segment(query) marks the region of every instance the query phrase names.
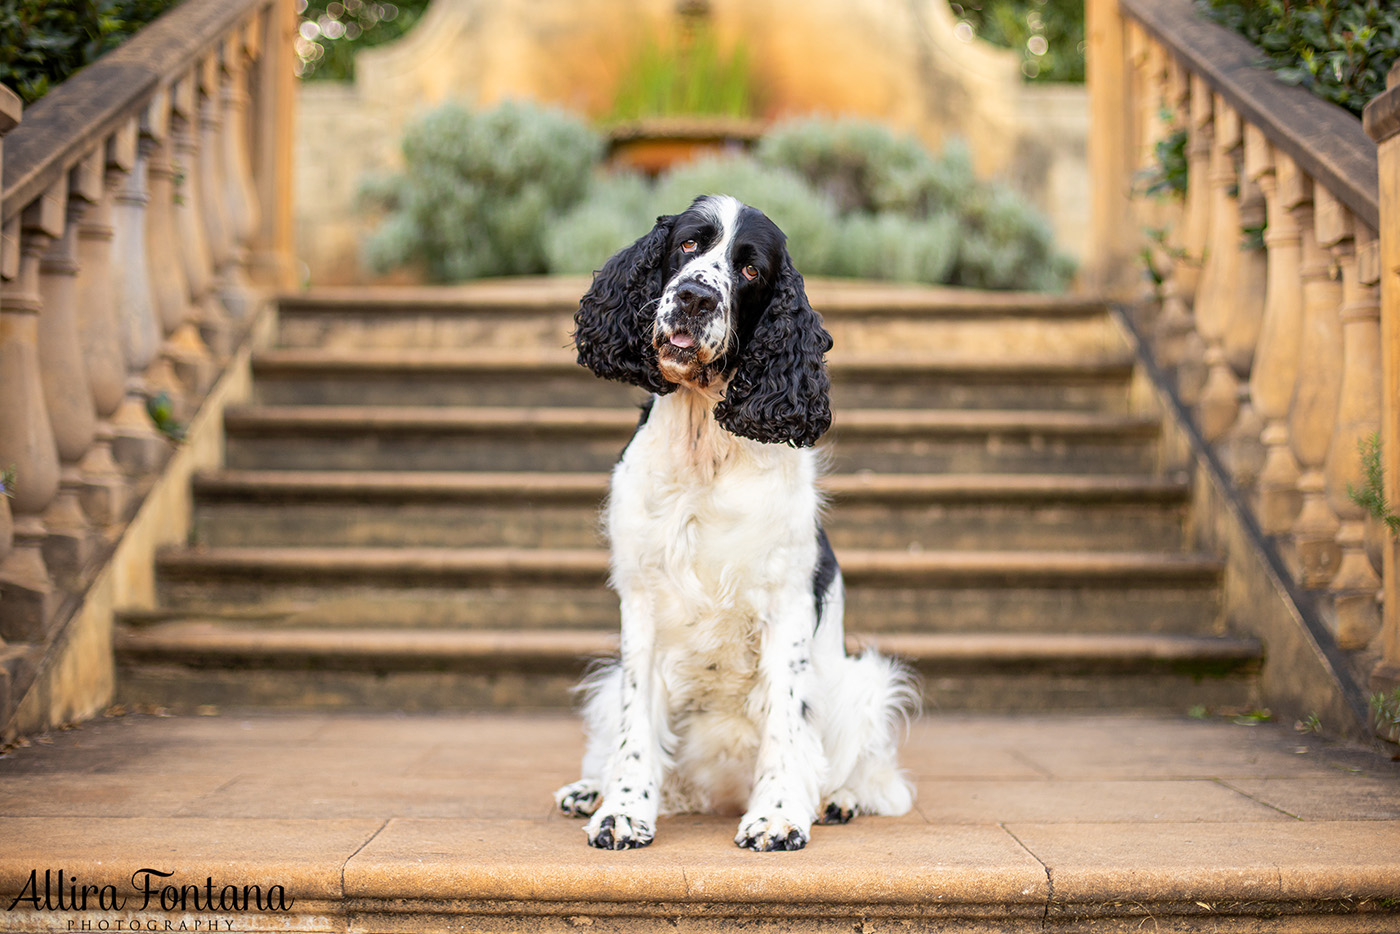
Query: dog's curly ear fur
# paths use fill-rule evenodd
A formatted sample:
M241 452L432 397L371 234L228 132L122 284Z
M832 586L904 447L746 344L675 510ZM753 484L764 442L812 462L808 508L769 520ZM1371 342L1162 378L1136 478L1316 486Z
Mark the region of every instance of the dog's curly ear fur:
M786 443L800 447L812 446L830 426L829 379L823 355L832 347L832 340L806 298L802 278L786 255L769 304L740 353L738 364L728 384L725 397L716 405L715 415L720 424L732 433L765 443Z
M632 384L656 393L667 393L677 388L663 379L658 368L657 353L652 343L653 309L661 295L666 247L675 216L661 216L651 231L613 256L594 277L575 314L574 340L578 362L600 377Z

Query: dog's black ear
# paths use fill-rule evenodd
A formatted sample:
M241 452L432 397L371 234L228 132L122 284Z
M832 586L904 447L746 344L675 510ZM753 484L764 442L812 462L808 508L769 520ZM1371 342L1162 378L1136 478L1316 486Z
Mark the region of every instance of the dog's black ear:
M733 433L765 443L786 443L801 447L812 446L830 426L829 381L824 356L833 343L806 297L802 278L786 254L770 302L741 351L738 364L727 386L725 398L716 405L715 416L721 425Z
M661 216L651 231L610 258L601 270L596 273L575 314L574 340L578 362L600 377L632 384L657 393L666 393L677 388L661 377L652 340L654 307L662 294L666 247L674 216Z

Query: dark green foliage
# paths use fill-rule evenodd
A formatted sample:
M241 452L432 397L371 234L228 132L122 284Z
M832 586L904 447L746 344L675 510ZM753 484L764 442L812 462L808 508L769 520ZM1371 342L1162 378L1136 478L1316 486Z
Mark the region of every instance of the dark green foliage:
M300 31L296 44L298 57L297 74L305 79L350 80L354 78L354 55L359 50L395 40L405 34L426 13L430 0L298 0Z
M550 221L582 199L603 146L598 136L572 115L535 106L508 102L488 111L477 112L455 103L431 110L407 129L403 142L404 172L369 183L365 196L390 214L365 246L370 267L380 270L420 262L431 281L451 281L486 276L545 272L544 235Z
M976 36L994 44L1017 51L1021 57L1023 75L1032 80L1070 82L1083 82L1085 77L1085 23L1084 0L955 0L950 5L955 15L970 27Z
M119 44L143 26L177 4L180 0L0 0L0 82L11 88L28 104L38 100L52 87Z
M1385 74L1400 55L1400 7L1391 0L1197 0L1199 8L1210 18L1244 35L1262 50L1274 72L1284 82L1305 87L1317 95L1359 115L1367 102L1385 89Z
M1155 165L1139 174L1138 180L1144 193L1150 196L1184 197L1189 183L1189 164L1186 154L1187 132L1184 128L1176 130L1156 143L1154 148Z

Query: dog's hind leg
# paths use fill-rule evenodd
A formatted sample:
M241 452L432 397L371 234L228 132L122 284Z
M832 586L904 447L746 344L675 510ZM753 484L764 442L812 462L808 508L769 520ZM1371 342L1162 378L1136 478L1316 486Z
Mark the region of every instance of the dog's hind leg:
M913 788L897 763L898 737L909 715L918 708L918 691L905 668L871 650L858 656L841 659L842 674L828 688L824 741L834 767L830 778L833 788L824 794L820 817L821 823L845 823L858 814L898 816L908 812L913 803Z

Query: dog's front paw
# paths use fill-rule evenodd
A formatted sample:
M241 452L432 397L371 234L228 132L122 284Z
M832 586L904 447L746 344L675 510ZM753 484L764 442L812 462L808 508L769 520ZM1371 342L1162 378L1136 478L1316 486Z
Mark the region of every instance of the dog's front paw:
M650 844L654 837L654 829L650 823L621 814L598 815L593 817L585 828L590 846L602 849L617 850L637 848Z
M588 817L596 811L601 801L601 792L596 783L585 779L563 786L555 792L555 800L558 807L565 815L573 817Z
M772 817L746 815L742 821L734 840L738 846L760 852L797 850L803 848L809 840L808 828L799 825L780 815Z
M846 824L859 813L859 806L853 793L847 790L843 790L833 793L824 803L820 824Z

